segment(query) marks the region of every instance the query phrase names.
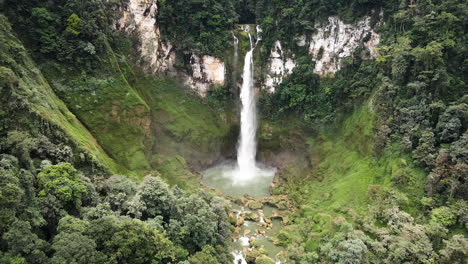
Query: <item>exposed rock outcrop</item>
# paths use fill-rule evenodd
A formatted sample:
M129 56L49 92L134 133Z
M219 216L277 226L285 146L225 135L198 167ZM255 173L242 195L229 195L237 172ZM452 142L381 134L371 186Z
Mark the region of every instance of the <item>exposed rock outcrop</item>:
M124 7L123 16L116 24L116 29L124 31L129 34L135 34L139 41L139 45L138 50L140 54L139 61L145 71L152 74L175 74L182 75L185 84L203 96L212 84L219 85L223 85L225 78L225 65L220 59L209 56L204 56L201 58L192 54L189 63L185 65L186 69L181 71L177 72L174 66L176 61L176 55L171 44L167 42L162 41L157 19L157 0L129 0L128 5Z
M196 55L192 54L190 58L189 66L189 74L185 75L185 84L195 90L201 95L205 95L211 85L224 85L226 71L225 69L225 65L220 59L210 56L205 55L201 58Z
M285 55L281 46L281 41L276 41L274 46L271 51L269 60L267 68L268 70L265 77L264 86L269 92L274 92L276 86L280 84L285 76L291 74L293 69L296 65L296 64L293 58L290 58Z
M117 23L117 29L122 30L130 34L136 33L138 39L140 44L138 50L140 53L140 62L146 71L154 74L173 70L173 66L175 62L175 54L170 43L165 43L161 41L160 31L157 22L157 0L129 0L128 4L124 9L123 16Z
M317 32L310 37L309 52L314 58L316 62L314 71L320 75L328 75L336 73L340 68L343 59L352 55L362 43L372 56L376 55L375 47L379 42L380 38L378 34L374 32L370 22L372 18L366 17L359 21L354 25L344 23L339 17L334 16L328 18L328 24L316 24ZM303 44L303 41L298 44Z
M297 46L307 48L315 61L315 65L314 72L322 76L331 75L335 74L341 67L343 59L350 56L361 46L369 53L367 55L362 53L363 59L369 59L375 57L377 53L375 48L379 44L380 36L374 30L375 26L371 26L371 17L365 17L354 24L346 24L339 17L333 16L328 18L327 23L315 23L316 32L309 36L303 35L295 39ZM271 51L265 74L265 79L262 87L272 93L284 78L290 74L296 65L293 53L284 51L282 47L280 41L276 41Z

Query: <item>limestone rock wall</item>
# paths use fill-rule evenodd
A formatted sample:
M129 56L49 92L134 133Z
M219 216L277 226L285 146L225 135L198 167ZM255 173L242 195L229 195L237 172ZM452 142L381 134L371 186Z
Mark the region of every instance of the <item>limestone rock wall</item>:
M140 45L138 48L140 55L140 63L147 72L155 74L172 70L175 62L175 55L172 51L172 46L168 43L161 42L160 31L156 21L158 9L157 9L157 0L129 0L128 5L124 9L123 16L117 23L117 28L131 34L135 33L138 38Z
M316 32L309 36L304 35L296 38L295 40L298 46L306 48L315 62L314 72L322 76L333 75L340 69L344 58L352 56L359 46L363 46L368 52L367 56L362 53L363 59L369 59L375 57L377 53L375 47L379 44L380 36L376 33L371 25L371 17L365 17L355 24L346 24L339 17L333 16L328 18L327 23L315 23ZM293 69L296 65L293 54L282 49L280 41L276 41L274 46L271 51L264 76L263 88L271 92L282 82L283 78L291 74Z
M267 70L263 86L270 92L274 92L276 86L282 82L283 78L292 73L293 68L296 66L294 59L286 56L281 46L280 41L276 41L274 46L271 51L268 64L267 65Z
M351 56L362 43L372 56L376 55L375 46L379 43L380 37L374 31L370 24L371 17L366 17L359 21L355 25L347 24L335 16L328 18L328 23L322 24L316 24L317 32L311 36L309 46L309 52L315 59L316 63L314 71L320 75L331 75L335 73L340 69L342 60L347 57Z
M225 68L224 64L220 59L209 56L204 56L201 58L193 54L189 62L186 66L186 70L176 71L174 66L176 61L176 55L171 44L162 41L157 19L157 15L158 9L157 4L157 0L129 0L128 4L124 7L123 16L116 24L116 30L121 30L129 34L136 34L140 44L138 48L140 55L139 61L145 71L151 74L164 74L181 75L184 83L192 89L196 90L200 95L204 95L208 89L212 84L219 85L223 85L225 78Z
M208 90L211 85L224 85L226 72L225 65L220 59L210 56L206 55L201 58L196 55L192 54L190 57L189 68L190 68L188 74L185 75L185 84L190 87L196 90L200 95L204 96Z

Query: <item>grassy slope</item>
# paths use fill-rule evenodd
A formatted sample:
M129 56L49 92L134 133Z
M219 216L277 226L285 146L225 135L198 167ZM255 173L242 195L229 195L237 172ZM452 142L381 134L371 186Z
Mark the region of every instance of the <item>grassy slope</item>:
M96 161L104 166L114 173L119 173L123 171L123 168L114 162L104 151L89 132L75 116L69 111L67 107L55 94L39 70L34 63L21 43L12 32L11 27L7 19L2 15L0 15L0 63L2 69L0 78L13 78L13 82L17 83L15 93L26 102L30 110L61 129L84 149L89 152Z
M82 73L72 70L62 70L58 67L48 67L46 74L53 85L54 89L97 139L108 154L127 169L127 173L139 178L154 169L160 170L170 183L179 183L186 186L189 178L194 185L197 179L189 172L187 164L202 161L211 162L222 147L229 129L226 121L222 120L220 115L207 105L196 95L188 91L172 78L148 76L132 65L125 56L115 54L111 47L107 45L107 54L102 60L102 67L97 71L90 73Z
M293 215L288 219L292 225L288 227L280 234L280 238L288 244L295 236L300 236L295 225L309 225L313 234L305 245L307 249L312 250L317 247L321 237L333 231L333 222L344 216L349 222L355 222L364 217L368 211L368 185L380 185L386 188L396 188L407 196L409 201L405 209L414 215L418 214L417 202L422 197L425 179L425 173L413 165L410 158L401 155L399 150L391 146L387 147L382 157L376 159L372 154L373 130L373 115L366 106L362 106L346 119L340 127L331 131L323 131L319 136L308 139L309 153L318 162L310 173L300 180L296 176L293 181L288 183L286 190L301 206L297 213ZM391 180L395 175L405 173L410 179L411 184L401 187L393 185Z
M138 72L131 82L145 100L151 109L152 127L152 133L155 143L151 151L150 163L153 167L158 169L166 178L170 184L177 184L182 187L198 186L199 182L189 170L188 162L202 166L206 166L205 162L210 163L221 150L225 142L229 129L227 122L221 118L221 115L208 106L198 96L187 91L173 79L146 77Z
M146 148L144 140L149 126L150 110L146 103L128 82L119 65L117 58L111 48L107 45L107 52L100 71L89 73L80 72L73 69L61 70L59 66L48 68L45 73L53 85L54 89L70 108L87 127L110 156L127 169L128 173L135 175L142 174L150 169L145 153Z
M197 96L189 92L179 84L170 78L149 77L139 71L129 63L126 57L115 54L111 47L107 45L107 53L101 61L100 71L87 72L52 63L45 63L40 71L21 43L14 35L7 19L0 16L1 35L0 72L2 78L18 80L19 86L15 91L28 101L31 110L41 117L63 129L78 145L89 151L94 159L115 174L124 174L138 178L154 169L160 170L170 183L188 186L199 182L189 170L187 163L197 160L205 160L210 163L225 143L229 128L226 119L222 119L220 114L206 104Z

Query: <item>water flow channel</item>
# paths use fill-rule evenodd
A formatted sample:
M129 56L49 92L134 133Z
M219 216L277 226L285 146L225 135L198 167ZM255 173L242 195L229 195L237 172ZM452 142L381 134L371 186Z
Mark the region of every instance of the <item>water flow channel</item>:
M248 33L250 44L250 49L245 55L240 96L241 105L240 124L241 125L237 151L237 160L227 160L207 170L203 174L203 182L212 187L222 192L224 196L239 197L246 195L259 198L268 196L270 195L269 188L277 169L268 167L256 161L258 120L257 119L257 101L255 89L254 70L254 62L253 58L255 49L260 38L258 34L261 30L257 27L257 41L254 43L249 25L244 30ZM245 257L246 250L250 250L250 242L253 240L265 247L268 251L268 255L273 258L280 249L267 239L279 230L281 225L279 221L274 221L270 220L271 210L265 206L260 209L254 210L245 209L240 206L235 206L233 210L242 223L238 228L238 233L233 246L234 264L246 264ZM238 49L238 40L234 35L234 56L237 57Z

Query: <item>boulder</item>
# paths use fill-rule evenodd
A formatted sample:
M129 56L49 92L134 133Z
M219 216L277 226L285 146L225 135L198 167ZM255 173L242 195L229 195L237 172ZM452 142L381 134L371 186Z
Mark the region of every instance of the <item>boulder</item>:
M261 201L255 200L249 200L246 205L249 208L253 210L257 210L263 208L263 203Z

